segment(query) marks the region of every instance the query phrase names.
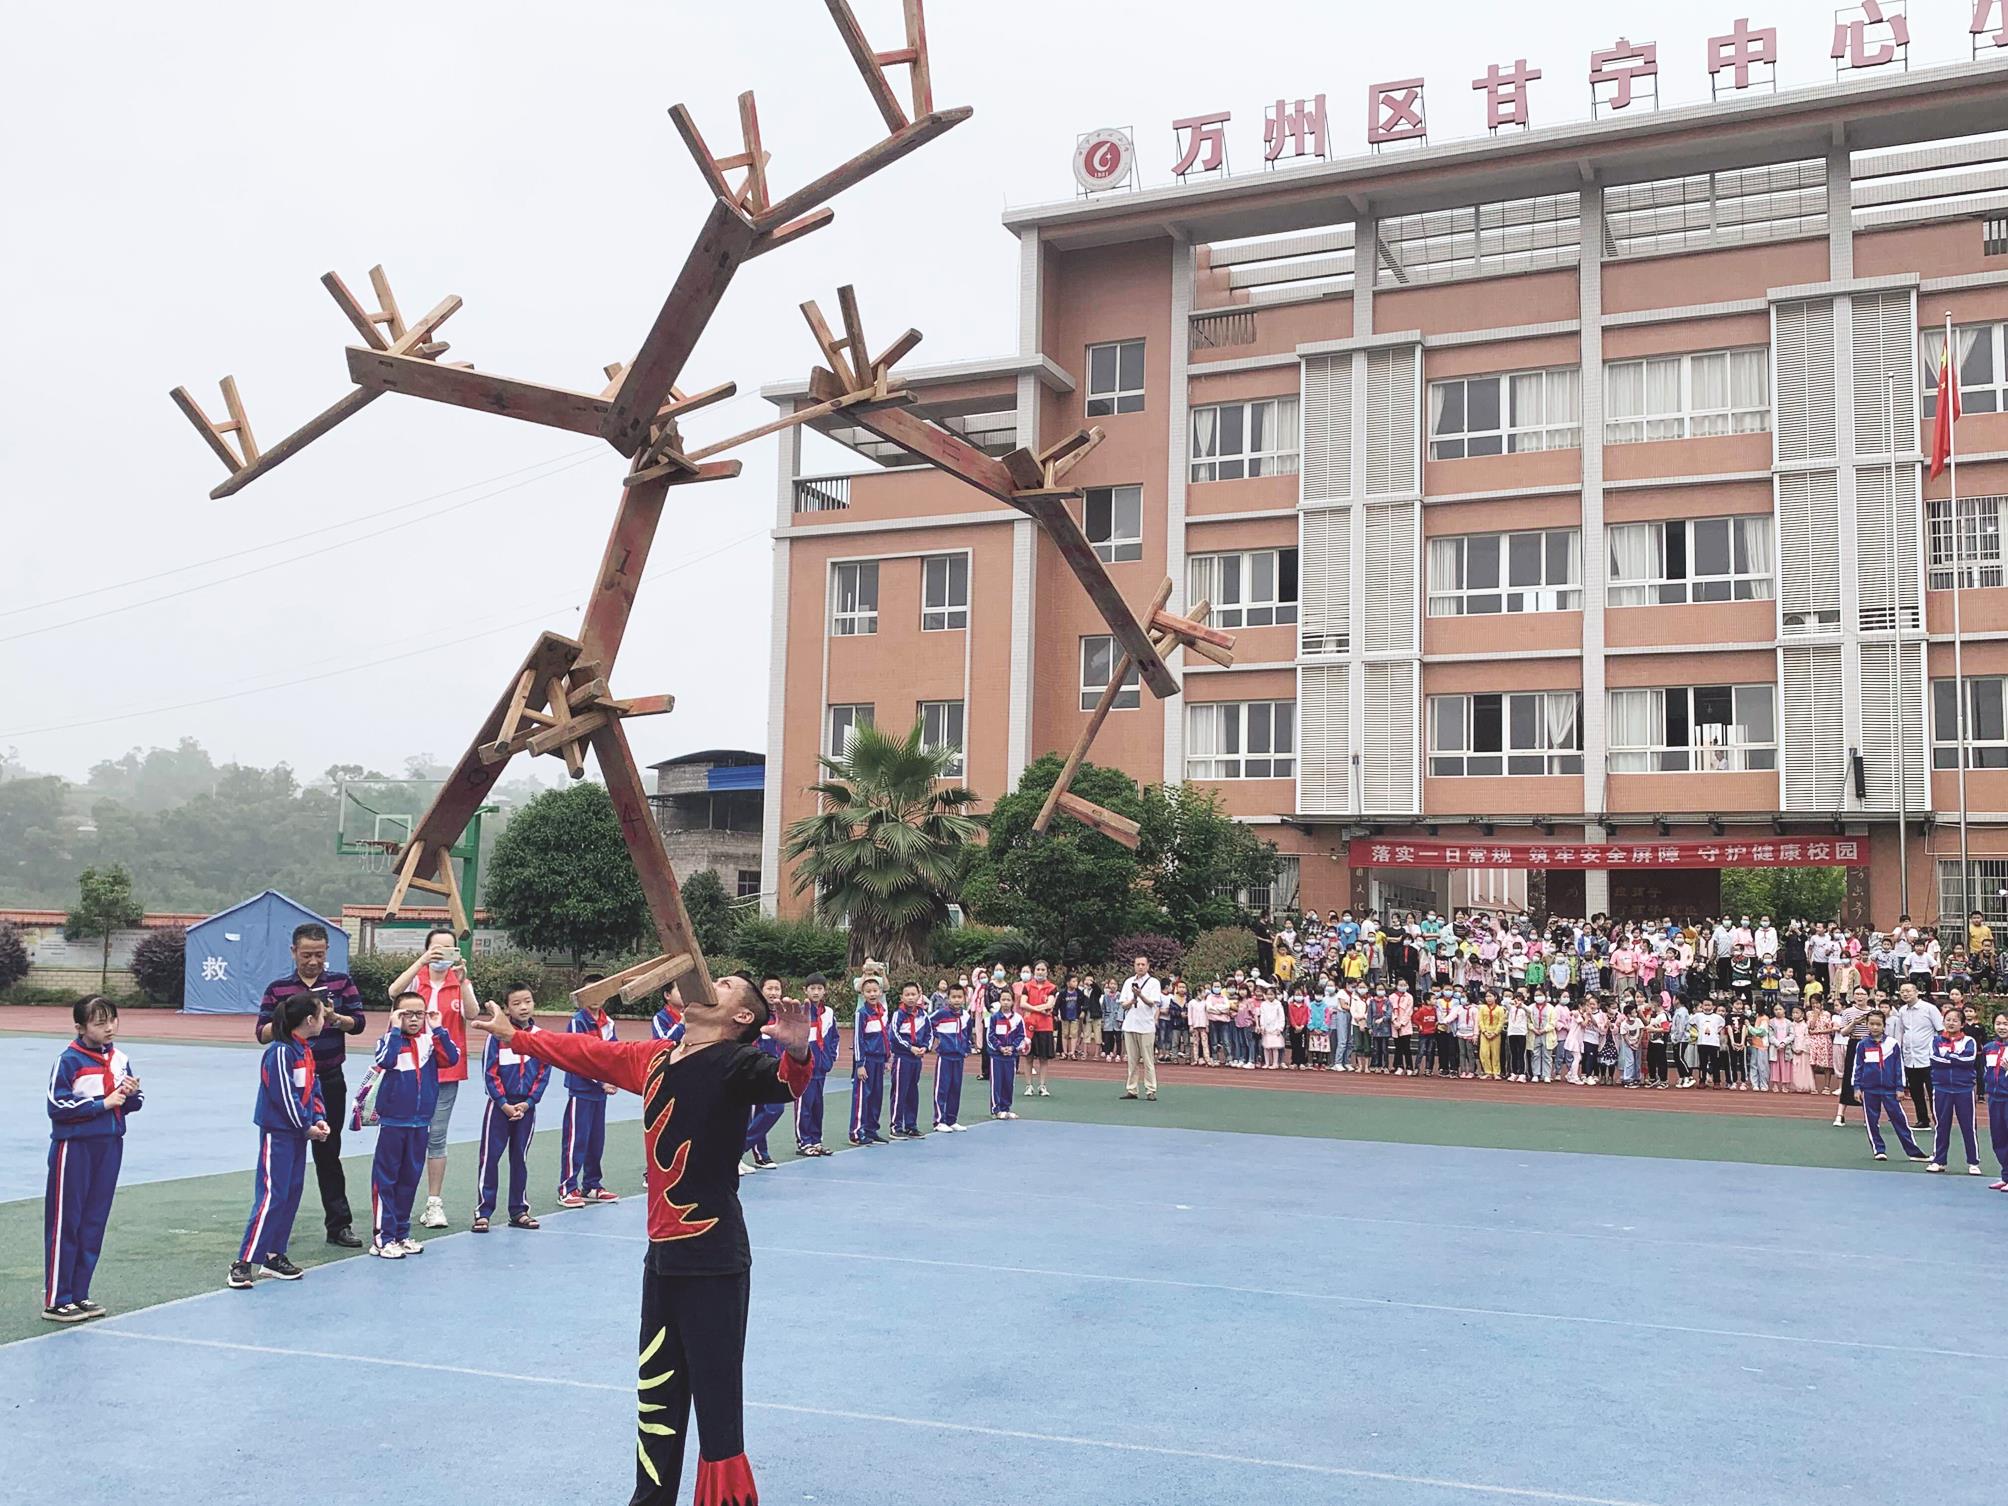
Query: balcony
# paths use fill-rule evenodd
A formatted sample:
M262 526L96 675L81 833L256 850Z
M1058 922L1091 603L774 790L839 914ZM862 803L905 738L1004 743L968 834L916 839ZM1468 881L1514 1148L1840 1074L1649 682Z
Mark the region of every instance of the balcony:
M793 484L793 512L800 513L840 511L849 509L851 475L830 475L797 478Z

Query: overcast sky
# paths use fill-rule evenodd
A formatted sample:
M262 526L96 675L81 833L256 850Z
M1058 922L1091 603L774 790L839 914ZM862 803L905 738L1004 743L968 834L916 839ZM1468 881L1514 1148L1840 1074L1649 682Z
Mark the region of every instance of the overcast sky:
M256 435L268 446L343 392L349 328L317 281L330 268L364 292L371 264L385 263L407 318L458 292L451 359L551 385L598 390L602 364L632 356L705 213L706 199L664 113L684 100L721 153L736 140L735 93L755 87L778 195L869 144L883 131L820 0L556 5L438 0L317 7L197 0L179 7L32 6L14 13L0 73L0 276L9 310L0 380L0 746L34 769L79 776L97 759L193 734L219 758L319 771L336 760L396 768L408 753L458 754L541 626L574 632L613 512L624 462L598 441L392 395L232 499L206 499L223 469L165 396L179 382L218 415L217 377L235 374ZM737 380L742 396L686 424L693 445L766 420L760 385L805 374L814 354L795 305L854 281L870 330L924 329L913 365L1008 353L1015 342L1015 242L998 225L1004 206L1069 197L1075 134L1101 126L1134 127L1146 186L1167 182L1173 117L1229 108L1232 163L1258 167L1264 102L1326 92L1337 156L1362 151L1367 83L1425 75L1434 140L1480 134L1484 107L1469 80L1521 55L1545 72L1532 97L1536 125L1587 115L1587 54L1625 34L1657 43L1666 105L1706 98L1705 38L1744 13L1781 29L1781 86L1828 82L1832 5L1819 0L1624 5L1445 3L1379 10L1322 0L1263 3L932 0L928 14L937 102L974 105L975 119L836 201L835 225L742 271L683 377L686 388ZM764 747L774 448L752 446L740 481L674 491L616 678L622 693L675 692L679 710L634 729L644 761L706 746ZM1914 67L1967 58L1967 0L1914 0ZM898 0L855 0L878 47L900 45ZM812 435L818 466L844 455Z

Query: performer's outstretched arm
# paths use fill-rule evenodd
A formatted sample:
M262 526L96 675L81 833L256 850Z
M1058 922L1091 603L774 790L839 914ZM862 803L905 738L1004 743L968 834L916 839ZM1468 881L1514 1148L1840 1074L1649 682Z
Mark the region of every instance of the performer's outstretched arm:
M651 1058L666 1046L663 1042L652 1040L626 1042L605 1040L596 1035L570 1034L553 1031L516 1029L499 1009L488 1003L480 1014L469 1015L469 1023L519 1052L559 1068L639 1093Z

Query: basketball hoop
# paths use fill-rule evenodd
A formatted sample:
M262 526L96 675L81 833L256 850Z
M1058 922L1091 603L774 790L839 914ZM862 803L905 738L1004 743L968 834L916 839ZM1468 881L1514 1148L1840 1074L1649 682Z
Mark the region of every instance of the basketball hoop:
M401 844L394 842L367 839L356 843L353 851L347 855L359 863L366 872L379 875L390 873Z

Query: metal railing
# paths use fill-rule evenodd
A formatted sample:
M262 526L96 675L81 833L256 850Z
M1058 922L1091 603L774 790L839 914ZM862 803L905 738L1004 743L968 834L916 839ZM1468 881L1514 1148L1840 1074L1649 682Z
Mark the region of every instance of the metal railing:
M850 503L850 475L797 478L794 483L794 512L822 512L848 509Z

